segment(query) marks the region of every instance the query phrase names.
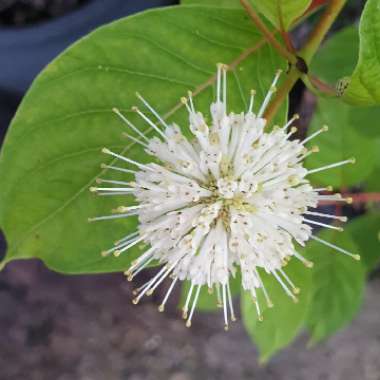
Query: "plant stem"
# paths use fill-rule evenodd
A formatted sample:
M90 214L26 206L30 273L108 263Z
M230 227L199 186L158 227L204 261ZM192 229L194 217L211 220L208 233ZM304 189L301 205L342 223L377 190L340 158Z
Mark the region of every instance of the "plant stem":
M282 56L289 62L292 64L295 64L297 60L296 57L280 44L274 36L274 35L266 26L261 20L248 1L249 0L240 0L241 5L244 7L247 13L250 17L258 29L268 41L278 52Z
M318 22L314 29L311 33L305 45L298 54L308 63L309 63L321 44L325 36L346 2L346 0L330 0L325 11Z
M317 77L313 75L309 74L308 77L312 85L314 86L322 92L323 94L331 96L336 96L336 92L334 88L328 84L324 82Z
M330 0L325 11L303 47L299 52L298 55L304 59L307 64L309 64L320 45L323 39L346 2L346 0ZM267 108L265 114L268 124L273 118L281 105L292 88L299 78L301 78L304 74L302 73L292 65L287 78L279 89L272 101ZM245 0L241 0L242 4Z

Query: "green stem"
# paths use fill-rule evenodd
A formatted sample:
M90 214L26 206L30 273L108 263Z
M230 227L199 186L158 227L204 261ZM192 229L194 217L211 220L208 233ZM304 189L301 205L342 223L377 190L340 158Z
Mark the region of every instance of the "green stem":
M309 37L303 48L300 50L299 55L304 59L306 63L310 63L311 60L318 49L328 31L333 23L345 4L347 0L330 0L325 11Z
M308 65L318 49L325 36L346 2L346 0L330 0L330 1L325 11L303 47L299 52L298 55L303 58L306 64ZM297 81L299 79L305 75L292 65L290 70L286 79L279 89L272 101L267 108L265 115L269 125L270 122L276 114L278 110Z
M292 64L296 64L296 57L290 52L281 44L277 40L274 35L266 26L254 10L248 1L249 0L240 0L241 5L243 6L257 28L263 35L267 40L278 52L282 56L289 62Z

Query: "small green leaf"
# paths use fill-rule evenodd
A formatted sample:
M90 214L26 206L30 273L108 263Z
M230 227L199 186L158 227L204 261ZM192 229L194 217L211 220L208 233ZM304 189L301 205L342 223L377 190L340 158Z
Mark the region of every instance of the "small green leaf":
M276 28L281 29L288 30L294 21L304 13L308 8L313 0L293 0L289 1L277 0L250 0L257 10L263 14Z
M352 107L346 105L336 100L320 98L310 126L308 130L309 135L321 128L324 124L329 126L329 131L321 134L310 142L309 145L318 145L321 152L312 154L306 159L306 168L313 169L354 157L356 161L355 165L349 164L315 173L309 176L312 182L323 185L331 185L336 188L353 185L365 180L373 171L375 163L376 141L359 134L356 129L350 123L350 114Z
M210 294L206 285L202 287L199 296L196 308L201 311L205 312L217 310L219 307L216 291L214 288L212 294ZM239 295L241 288L241 276L239 271L234 278L230 278L230 285L231 295L235 296ZM185 281L182 285L179 306L181 309L184 305L190 288L190 281Z
M315 263L312 273L311 302L307 320L307 324L311 333L311 339L310 343L313 344L327 337L332 334L352 320L359 308L362 301L363 290L365 283L365 273L364 266L359 262L316 241L310 242L305 251L305 255ZM347 232L341 233L329 230L323 230L318 236L322 239L357 254L358 249L353 241Z
M360 40L359 57L358 62L347 87L344 92L343 99L350 104L359 105L375 105L380 104L380 39L380 0L368 0L361 17L359 31Z
M358 248L358 252L361 256L361 261L368 272L376 268L380 261L380 213L376 212L372 212L363 216L359 216L349 223L345 229L345 232L349 233Z
M140 161L148 160L142 148L121 137L124 127L123 123L111 110L117 106L144 132L148 126L129 110L138 103L134 92L139 91L163 116L170 112L170 120L183 126L185 134L188 123L187 115L179 100L189 89L202 92L195 97L195 107L206 113L213 98L213 80L218 62L230 63L241 59L228 78L229 110L240 112L246 108L250 89L256 87L258 95L256 105L261 102L278 68L285 68L285 62L266 44L258 44L263 39L242 10L179 6L149 11L120 20L98 29L73 45L49 65L38 77L25 97L9 129L0 157L0 220L9 246L5 262L22 258L40 258L52 269L67 273L107 272L124 270L141 251L139 247L119 257L101 257L100 251L107 249L117 240L135 230L137 220L129 219L88 223L86 218L98 215L106 215L117 206L130 203L131 199L116 197L96 197L88 191L97 177L128 180L125 175L101 173L99 165L110 160L100 152L104 146ZM286 103L279 114L282 123L286 114Z
M311 270L304 267L304 265L294 259L283 269L298 288L302 289L301 290L298 303L293 303L290 297L287 295L273 276L266 275L262 274L262 279L274 305L274 308L268 308L265 303L263 297L260 297L260 304L263 310L263 321L259 321L257 317L255 305L250 294L246 292L242 292L241 300L242 316L245 326L250 336L259 349L261 362L265 362L274 354L279 350L287 346L298 335L304 324L306 319L310 297Z

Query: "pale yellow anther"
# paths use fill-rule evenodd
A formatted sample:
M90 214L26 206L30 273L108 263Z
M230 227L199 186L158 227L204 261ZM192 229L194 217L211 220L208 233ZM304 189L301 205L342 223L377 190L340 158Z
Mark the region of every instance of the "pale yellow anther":
M353 198L351 197L347 197L345 200L347 204L352 204L353 202Z
M90 192L96 192L97 190L97 188L95 187L91 187L89 188Z
M186 97L181 97L180 100L182 104L187 104L188 100Z
M112 153L110 150L104 147L105 148L102 148L101 152L103 153L108 154Z
M314 153L318 153L320 150L318 146L313 146L311 149L312 152Z
M322 131L327 132L329 128L327 125L325 125L322 127Z
M161 304L160 306L159 304L158 311L160 312L164 312L165 308L165 306Z
M301 289L297 287L293 289L293 293L295 294L299 294L301 290L299 290Z
M191 321L189 320L187 321L186 322L186 327L189 328L191 327Z
M361 256L358 254L354 255L353 254L353 258L358 261L362 260L361 259Z
M115 257L119 257L121 255L121 251L119 250L115 250L113 253L113 254Z
M136 298L135 297L132 301L133 304L136 305L138 304L139 300Z

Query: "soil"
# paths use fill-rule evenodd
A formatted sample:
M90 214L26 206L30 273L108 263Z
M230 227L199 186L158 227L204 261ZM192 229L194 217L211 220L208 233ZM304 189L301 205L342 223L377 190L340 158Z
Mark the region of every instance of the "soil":
M64 276L48 271L41 263L34 261L20 261L9 264L1 275L0 292L0 379L8 380L173 380L380 380L380 297L380 278L376 277L369 283L362 311L351 325L326 342L310 349L306 349L308 339L305 333L296 342L276 356L265 366L258 365L258 353L244 331L239 319L227 333L222 329L222 317L219 313L197 314L191 328L186 328L177 310L175 296L168 310L160 314L157 309L158 300L147 298L143 303L136 306L130 303L132 287L120 274L88 276Z

